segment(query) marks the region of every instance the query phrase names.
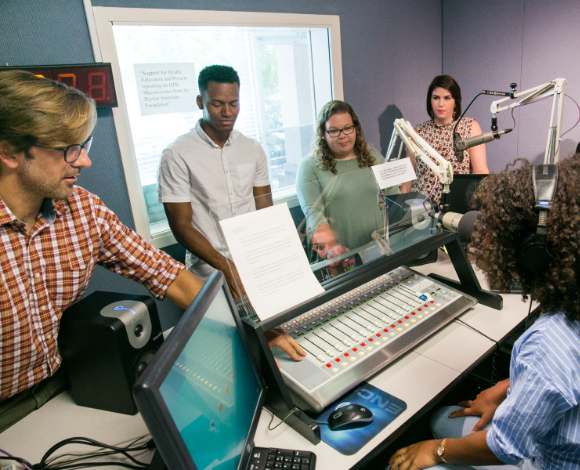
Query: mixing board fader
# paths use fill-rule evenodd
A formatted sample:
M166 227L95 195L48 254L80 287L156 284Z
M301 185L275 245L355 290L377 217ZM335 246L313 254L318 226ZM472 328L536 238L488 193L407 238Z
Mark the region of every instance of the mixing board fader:
M275 352L286 383L299 399L300 405L304 408L319 412L327 405L414 346L476 303L474 299L405 267L399 267L281 325L286 332L295 338L308 355L302 362L294 362L282 353Z

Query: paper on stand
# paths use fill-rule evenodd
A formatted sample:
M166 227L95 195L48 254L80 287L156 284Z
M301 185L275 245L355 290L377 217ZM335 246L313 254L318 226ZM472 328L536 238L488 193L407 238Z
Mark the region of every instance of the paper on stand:
M371 167L373 171L380 189L384 189L389 187L398 185L416 179L416 175L409 158L403 158L403 159L392 161L377 165Z
M220 221L221 227L245 290L256 313L262 321L324 292L312 271L297 233L287 203L281 204Z

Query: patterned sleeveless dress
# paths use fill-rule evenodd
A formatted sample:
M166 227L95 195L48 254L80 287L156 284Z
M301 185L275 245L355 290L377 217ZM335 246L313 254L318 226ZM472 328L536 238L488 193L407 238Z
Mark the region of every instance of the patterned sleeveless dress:
M469 150L464 151L464 157L462 163L457 160L453 146L453 131L456 121L450 123L442 126L437 125L431 120L418 125L416 129L418 134L422 137L443 157L452 164L453 174L469 174L471 171L471 163ZM436 176L426 164L420 159L416 159L417 165L416 170L417 178L413 183L411 191L415 191L427 196L433 189L436 180ZM471 136L473 118L462 118L457 130L463 139ZM438 203L441 197L442 186L439 181L433 193L431 198Z

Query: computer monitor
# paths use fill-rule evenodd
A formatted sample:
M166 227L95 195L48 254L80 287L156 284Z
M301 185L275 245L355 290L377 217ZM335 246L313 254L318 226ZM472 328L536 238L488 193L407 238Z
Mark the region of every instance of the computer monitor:
M264 399L264 384L257 372L257 365L251 353L247 338L222 273L218 271L211 276L134 386L135 400L160 454L169 470L186 469L204 470L208 469L233 470L246 468Z
M472 199L477 189L483 178L489 175L485 174L459 174L453 176L453 181L450 186L449 211L464 214L472 210L478 210L472 207Z

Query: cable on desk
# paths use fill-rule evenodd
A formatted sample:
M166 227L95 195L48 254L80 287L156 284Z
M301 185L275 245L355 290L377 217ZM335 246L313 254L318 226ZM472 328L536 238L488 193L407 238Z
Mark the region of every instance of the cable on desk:
M27 470L61 470L105 466L109 466L113 465L133 469L146 469L149 465L149 463L139 461L129 454L129 452L138 452L153 449L155 446L151 438L144 443L140 442L147 436L142 436L135 439L125 447L107 445L89 438L77 437L66 439L52 446L44 455L40 463L34 465L22 458L16 457L1 449L0 452L8 457L1 459L13 460L19 463ZM99 450L80 455L72 454L66 454L49 459L49 458L55 451L69 444L81 444L99 448ZM118 462L118 460L97 462L88 462L92 459L117 454L121 454L133 463ZM56 461L64 457L72 457L60 462Z
M268 430L271 431L275 430L278 426L285 422L290 416L298 411L302 411L299 408L295 407L294 409L290 411L290 413L275 426L271 429L271 425L275 416L272 412L266 408L264 408L267 412L271 414L271 419L268 425Z
M4 460L13 460L21 464L24 468L28 470L33 470L31 469L32 465L29 462L24 459L17 457L14 456L10 454L2 449L0 449L0 452L7 456L6 458L1 458Z
M499 347L499 342L486 335L480 331L468 324L457 318L455 318L455 321L457 321L464 325L465 326L480 334L488 339L494 343L495 343L496 347Z
M46 459L45 466L49 468L62 468L63 464L68 464L80 462L118 453L117 451L111 450L104 447L94 451L76 454L63 454L50 459ZM138 442L150 436L149 434L135 438L129 439L113 445L110 447L118 447L128 442L130 443L124 448L129 451L133 452L150 450L150 444L153 440L150 440L142 444L137 445Z
M88 438L80 437L74 437L62 441L53 446L47 451L38 465L34 470L51 470L68 469L93 466L101 466L109 464L111 462L98 462L77 464L75 463L90 458L90 456L78 458L73 464L59 463L49 465L47 461L51 454L57 450L69 444L80 444L107 449L103 452L94 452L101 455L98 456L120 454L129 459L134 465L118 462L114 464L129 468L139 469L148 467L147 463L139 461L129 454L130 451L144 450L149 448L147 443L136 446L130 445L122 447L111 446Z

